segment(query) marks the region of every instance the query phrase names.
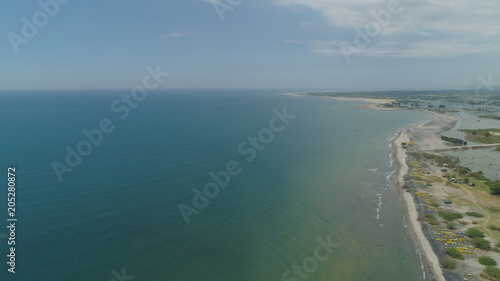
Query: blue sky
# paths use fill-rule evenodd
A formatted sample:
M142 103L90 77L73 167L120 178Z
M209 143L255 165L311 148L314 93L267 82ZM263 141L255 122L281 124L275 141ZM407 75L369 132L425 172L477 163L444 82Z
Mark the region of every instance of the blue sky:
M25 38L22 31L24 16L33 24L33 16L43 10L37 1L3 0L0 11L0 89L54 89L129 88L141 81L147 65L159 65L171 75L162 86L166 88L284 88L353 90L474 88L478 83L478 77L493 74L493 81L500 81L499 55L500 51L500 3L496 1L459 0L455 1L435 0L380 0L242 0L220 0L219 7L234 4L221 21L213 5L219 0L188 0L70 1L66 4L58 3L59 11L37 30L33 38ZM355 38L359 31L369 38L369 44L356 44ZM26 39L26 44L17 42L17 55L11 42L13 34ZM390 20L377 22L373 14L390 15ZM354 51L347 61L344 50ZM370 34L366 30L367 24L374 28ZM43 3L57 0L42 0Z

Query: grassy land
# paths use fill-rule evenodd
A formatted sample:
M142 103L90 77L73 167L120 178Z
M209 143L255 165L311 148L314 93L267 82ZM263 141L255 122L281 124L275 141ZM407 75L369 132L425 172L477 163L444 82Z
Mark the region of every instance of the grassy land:
M472 141L487 144L493 144L500 143L500 129L474 129L476 130L468 129L463 129L459 131L461 131L466 133L467 134L466 138Z
M463 255L455 248L448 247L450 248L446 248L446 251L449 256L455 259L462 260L464 260L465 259Z
M427 159L441 168L445 163L452 169L456 167L458 171L447 174L451 177L464 182L468 179L468 182L476 186L471 186L464 184L445 182L446 186L454 188L467 190L476 199L473 201L467 198L469 197L460 196L449 193L449 199L453 200L454 204L461 206L465 206L479 209L479 212L469 212L465 214L470 217L474 217L480 219L474 221L474 227L478 229L497 241L500 241L500 197L490 195L490 186L494 186L497 182L492 181L484 176L481 172L471 173L463 167L456 163L454 158L441 155L418 152L413 152L414 156ZM432 224L436 224L437 218L432 215L426 215L425 220ZM448 221L463 224L453 216L442 218ZM450 216L448 214L442 216Z
M500 120L500 116L490 115L480 115L479 118L484 118L489 119Z
M496 266L497 264L495 260L489 257L483 256L484 257L479 257L478 262L483 265L488 266Z
M448 258L444 260L442 264L443 264L443 267L451 270L456 269L456 262L455 262L451 259Z
M438 220L434 215L427 213L424 216L424 220L428 222L429 224L434 225L439 225L439 221Z
M476 212L466 212L466 215L475 217L479 218L484 216Z
M460 219L463 218L463 215L459 213L454 213L442 212L438 212L439 216L443 218L444 220L448 221L452 221L456 219Z
M457 167L458 166L456 162L455 161L456 158L438 154L425 153L421 152L413 152L410 154L416 157L423 158L431 160L436 163L437 166L443 167L444 164L447 164L449 168L453 169Z
M486 267L481 275L481 277L482 277L489 280L495 280L500 281L500 269L493 267L489 266L491 267ZM490 277L491 278L486 278L486 277ZM485 275L487 276L484 276Z

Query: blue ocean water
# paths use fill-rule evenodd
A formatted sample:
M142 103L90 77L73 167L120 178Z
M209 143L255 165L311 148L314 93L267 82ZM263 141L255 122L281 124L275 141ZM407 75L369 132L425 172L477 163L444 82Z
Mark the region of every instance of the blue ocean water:
M396 167L391 158L390 139L401 129L429 119L423 112L355 110L359 102L338 101L326 98L284 95L278 90L164 90L152 93L123 119L125 111L111 110L111 104L128 90L118 91L74 91L1 93L0 120L1 132L0 163L3 170L15 165L17 181L16 274L7 273L7 243L0 235L0 280L7 280L225 280L423 280L419 258L405 227L401 202L394 189L394 172ZM86 139L81 130L94 130L107 117L115 128L70 172L65 172L61 183L51 165L56 161L66 166L67 145L76 151L79 142ZM205 185L213 181L209 174L225 170L229 161L237 161L241 172L231 177L229 183L202 209L191 215L187 224L179 209L180 203L192 207L196 189L203 191ZM297 116L286 124L275 121L283 129L254 148L255 157L248 161L253 153L241 154L237 148L245 141L244 149L251 148L249 138L270 127L270 121L286 108L287 113ZM0 203L7 208L6 189ZM328 239L336 246L322 247Z

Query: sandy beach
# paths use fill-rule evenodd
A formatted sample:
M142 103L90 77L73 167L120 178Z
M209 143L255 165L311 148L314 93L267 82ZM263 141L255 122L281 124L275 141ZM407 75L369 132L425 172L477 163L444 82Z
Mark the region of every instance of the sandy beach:
M369 109L390 110L396 110L398 109L392 108L388 108L380 107L381 104L390 103L394 102L396 100L386 99L365 98L345 97L328 97L336 100L351 101L360 101L369 103L370 104L361 105L356 107L356 109Z
M428 112L432 118L430 121L411 128L402 130L397 138L393 140L393 145L398 166L397 181L397 190L404 202L406 222L414 238L422 258L425 275L425 280L445 281L446 280L441 269L440 263L438 258L424 234L421 223L418 219L419 215L416 203L411 193L405 191L403 187L405 184L405 177L408 172L407 157L406 151L401 145L401 143L416 140L419 145L418 150L430 149L446 147L449 146L440 139L439 134L452 128L457 121L456 118L432 112Z

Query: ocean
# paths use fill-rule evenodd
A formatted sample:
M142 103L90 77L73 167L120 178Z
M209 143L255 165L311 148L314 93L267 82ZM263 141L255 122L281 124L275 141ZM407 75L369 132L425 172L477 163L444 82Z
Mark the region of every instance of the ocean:
M361 102L339 101L327 98L285 95L279 90L162 90L151 93L142 101L135 103L124 101L121 96L128 94L128 90L100 91L42 91L2 93L0 107L1 132L0 162L6 178L8 167L16 167L16 274L7 273L7 231L4 226L0 238L0 280L79 280L150 281L171 280L240 281L283 280L354 281L424 280L419 256L404 223L402 203L395 190L396 163L392 158L390 141L398 131L429 119L425 113L413 111L355 110ZM0 203L7 216L6 185Z

